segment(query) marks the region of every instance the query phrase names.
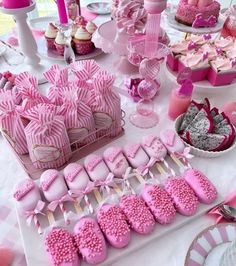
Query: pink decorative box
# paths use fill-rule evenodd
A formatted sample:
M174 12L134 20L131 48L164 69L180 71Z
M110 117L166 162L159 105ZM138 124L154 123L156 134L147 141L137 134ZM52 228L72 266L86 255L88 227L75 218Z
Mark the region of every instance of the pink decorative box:
M204 67L206 68L192 69L192 71L191 78L192 82L202 81L202 80L206 79L208 73L210 69L210 67ZM178 71L180 71L187 67L179 61L178 66Z
M177 56L173 56L175 55L172 53L168 55L167 58L167 63L171 70L176 71L178 71L178 65L179 61Z
M210 83L214 86L222 86L227 85L232 83L234 78L236 78L236 71L228 72L216 72L215 69L211 68L208 73L207 78Z

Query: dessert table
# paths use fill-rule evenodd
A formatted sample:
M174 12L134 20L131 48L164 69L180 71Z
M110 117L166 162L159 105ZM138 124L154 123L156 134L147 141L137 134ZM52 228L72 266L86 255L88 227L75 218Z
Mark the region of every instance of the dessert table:
M183 265L188 248L196 235L205 228L215 223L213 219L205 215L175 231L168 234L163 237L128 255L112 265L116 266L121 265L125 266L134 264L137 266L146 264L150 266L158 265L169 266L179 266ZM14 202L12 198L12 189L15 183L24 178L26 174L21 167L4 140L0 136L0 206L0 243L10 246L14 250L15 254L14 266L22 266L27 265L24 254L14 206ZM192 165L203 172L215 184L220 195L224 197L236 190L236 165L235 167L236 150L234 150L222 157L214 158L200 158L196 157L192 159ZM162 83L160 95L155 99L155 110L159 114L160 120L159 124L155 127L149 130L136 128L127 121L125 127L125 138L129 140L136 141L140 140L139 136L151 133L158 135L162 128L174 128L174 123L168 119L167 112L168 99L172 88L177 85L166 74L163 67L161 78ZM193 99L200 100L206 96L210 99L212 105L217 106L221 108L226 101L235 100L236 88L227 89L227 86L225 89L216 93L199 91L195 88ZM102 54L94 58L103 68L115 73L117 76L116 86L120 85L124 76L115 72L112 65L115 55ZM125 111L127 116L134 111L136 106L131 99L122 96L122 107ZM168 34L171 40L178 38L180 33L168 27L165 19L163 19L164 27ZM0 72L8 70L13 71L20 71L20 65L8 69L3 63L0 67ZM95 23L100 24L109 19L109 15L95 17ZM45 93L49 84L44 84L39 88ZM50 65L56 63L50 60L42 59ZM38 243L30 243L34 246ZM31 265L37 266L37 262ZM56 62L62 65L62 62ZM122 140L116 140L117 143Z

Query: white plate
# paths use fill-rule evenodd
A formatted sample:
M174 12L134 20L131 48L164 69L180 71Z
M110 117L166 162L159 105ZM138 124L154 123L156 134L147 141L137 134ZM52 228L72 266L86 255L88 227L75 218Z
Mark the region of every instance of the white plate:
M236 239L236 223L232 224L224 224L214 225L202 231L194 240L190 246L189 250L188 250L185 262L185 266L220 266L221 258L226 249L228 248L234 239Z
M64 61L64 56L58 55L56 52L48 50L46 44L44 36L37 41L38 51L38 53L42 56L46 58L51 59L58 61ZM88 59L93 58L103 53L102 49L96 48L91 53L84 55L75 55L76 58L75 59L76 61Z
M42 33L44 33L45 32L47 27L50 22L54 22L58 20L58 17L54 16L47 16L43 17L36 18L29 20L30 27L34 30L38 31Z
M91 12L97 14L103 15L105 14L109 14L110 12L110 3L106 2L95 2L87 4L86 8Z
M4 54L5 53L7 48L3 45L0 44L0 56Z
M175 16L175 12L169 12L167 18L168 18L168 22L170 26L179 31L186 32L186 33L201 34L214 33L218 32L222 29L224 24L224 20L220 17L219 16L218 21L215 27L197 28L193 28L193 27L182 24L176 21Z

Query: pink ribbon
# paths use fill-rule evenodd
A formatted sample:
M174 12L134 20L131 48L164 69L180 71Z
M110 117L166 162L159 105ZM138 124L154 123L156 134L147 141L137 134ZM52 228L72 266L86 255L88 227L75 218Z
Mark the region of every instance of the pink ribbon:
M82 61L78 61L71 64L70 67L75 74L79 80L86 81L90 80L100 69L99 65L94 61L96 60L86 60Z
M60 198L60 199L53 201L52 202L48 204L48 210L54 212L55 210L61 203L69 201L70 202L74 202L75 200L68 194L65 195Z
M76 189L70 189L68 192L70 196L74 198L78 198L80 200L87 194L91 193L94 189L95 187L94 182L89 181L88 185L87 186L84 190Z
M46 215L41 211L44 209L45 203L43 201L39 200L34 210L28 211L27 211L24 213L26 217L26 221L28 225L30 225L35 215L39 214Z
M113 173L109 173L106 178L105 180L95 180L94 182L94 186L97 187L103 187L111 185L114 181L114 175Z
M183 152L184 153L175 152L174 154L177 156L175 157L182 159L180 158L185 158L190 159L194 157L191 153L190 155L191 148L190 150L190 147L186 147Z
M148 163L144 166L140 166L136 169L139 174L143 176L146 176L144 175L148 174L152 177L150 178L155 178L155 177L151 171L150 172L150 168L157 162L157 159L153 157L151 157Z
M55 86L60 88L64 87L68 85L68 68L60 69L59 65L53 65L48 71L44 72L44 76L49 82Z

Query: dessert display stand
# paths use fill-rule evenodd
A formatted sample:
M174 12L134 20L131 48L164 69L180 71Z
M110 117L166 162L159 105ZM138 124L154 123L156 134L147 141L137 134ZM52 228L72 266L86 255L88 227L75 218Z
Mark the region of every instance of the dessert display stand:
M47 64L43 65L39 56L37 53L37 45L32 33L27 22L27 13L28 13L34 10L36 6L36 4L33 0L29 6L23 8L13 9L9 9L3 8L1 5L0 9L0 13L1 12L8 15L12 15L15 19L18 33L19 43L20 49L23 53L25 57L25 61L23 62L26 64L22 64L20 68L20 72L27 71L28 71L37 77L40 85L46 81L43 77L43 73L47 68Z

